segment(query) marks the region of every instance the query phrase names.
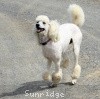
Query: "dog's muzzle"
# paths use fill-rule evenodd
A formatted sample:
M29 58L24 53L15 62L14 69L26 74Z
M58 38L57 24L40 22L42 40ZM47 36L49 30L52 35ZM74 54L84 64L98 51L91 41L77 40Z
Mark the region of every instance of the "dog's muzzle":
M39 33L45 30L44 28L40 28L40 25L38 24L36 24L37 33Z

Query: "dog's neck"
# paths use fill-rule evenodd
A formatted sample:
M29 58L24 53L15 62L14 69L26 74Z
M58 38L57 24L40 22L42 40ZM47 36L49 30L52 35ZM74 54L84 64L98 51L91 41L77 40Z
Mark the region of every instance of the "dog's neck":
M45 36L41 34L43 33L39 34L38 32L39 43L44 46L48 44L51 40L48 36Z
M52 39L48 39L48 40L42 43L39 43L44 46L48 44L51 40Z

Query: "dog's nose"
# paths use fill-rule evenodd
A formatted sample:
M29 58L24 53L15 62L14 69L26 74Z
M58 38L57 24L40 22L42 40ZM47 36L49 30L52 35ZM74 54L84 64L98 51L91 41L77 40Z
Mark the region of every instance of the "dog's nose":
M36 24L36 28L38 29L39 28L39 24Z

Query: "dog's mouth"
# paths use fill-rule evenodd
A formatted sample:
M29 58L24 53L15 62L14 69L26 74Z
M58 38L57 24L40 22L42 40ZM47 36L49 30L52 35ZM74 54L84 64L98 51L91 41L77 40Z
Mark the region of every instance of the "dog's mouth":
M43 28L37 28L37 33L43 32L45 29Z

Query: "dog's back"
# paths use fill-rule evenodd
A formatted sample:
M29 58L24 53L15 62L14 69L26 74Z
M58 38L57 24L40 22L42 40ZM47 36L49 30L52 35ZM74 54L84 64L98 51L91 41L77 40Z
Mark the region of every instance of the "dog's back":
M75 38L80 39L78 38L82 38L82 34L79 27L74 24L70 23L66 23L68 24L62 24L59 28L60 42L63 47L67 49L68 46L70 42L70 40L73 40ZM81 42L81 41L80 40L80 42Z

